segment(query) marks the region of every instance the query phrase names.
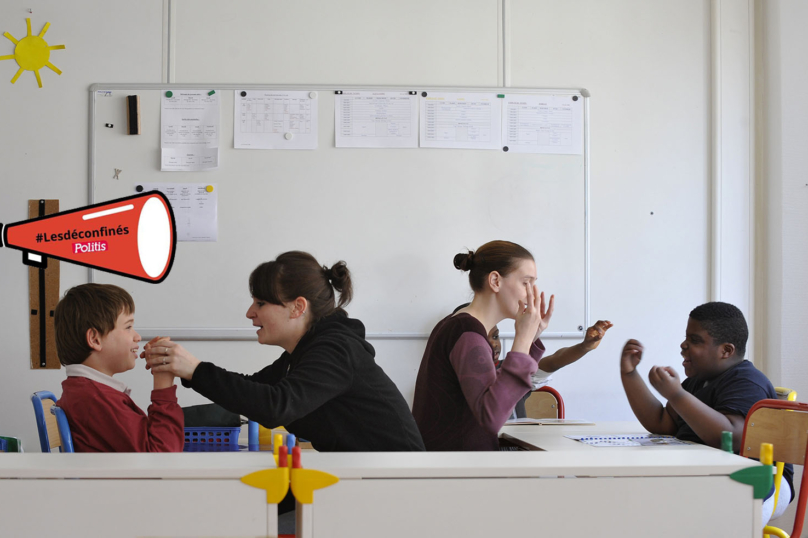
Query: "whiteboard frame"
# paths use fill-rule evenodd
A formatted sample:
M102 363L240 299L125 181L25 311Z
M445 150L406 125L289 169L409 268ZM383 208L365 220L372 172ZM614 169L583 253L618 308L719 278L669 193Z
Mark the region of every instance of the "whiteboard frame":
M414 87L419 92L483 92L501 94L515 93L532 94L580 95L583 100L583 116L584 202L584 316L585 324L579 331L542 333L542 339L558 339L581 338L590 322L590 150L589 91L583 88L528 88L506 87L450 87L414 85L410 87L401 86L314 84L290 84L274 85L270 84L194 83L187 84L175 83L94 83L89 88L88 194L88 205L95 204L96 110L97 92L107 90L113 91L134 90L206 90L214 89L218 91L237 90L264 90L287 91L301 90L323 92L332 92L336 90L359 91L412 91ZM160 335L170 334L176 341L251 341L256 339L254 328L169 328L142 327L137 330L147 340ZM429 333L386 332L365 334L367 340L425 340L429 338ZM95 282L95 269L89 268L88 281ZM515 334L502 332L501 338L512 339Z

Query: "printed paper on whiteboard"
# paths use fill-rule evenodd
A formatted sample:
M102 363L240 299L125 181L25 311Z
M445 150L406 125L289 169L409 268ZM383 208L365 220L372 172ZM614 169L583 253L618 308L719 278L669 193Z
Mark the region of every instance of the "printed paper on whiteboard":
M503 145L508 147L508 151L518 153L583 154L583 100L580 96L562 95L506 95L504 102L502 133Z
M200 90L175 90L170 92L164 92L161 97L161 171L196 171L218 169L220 117L219 94Z
M426 97L421 97L420 110L420 146L436 148L493 149L501 150L501 99L497 98L497 94L481 93L463 93L429 92Z
M336 147L395 148L418 148L418 97L406 91L345 91L341 94L335 95L335 137Z
M234 95L234 149L318 149L318 105L317 92L301 91L255 90L235 90Z
M144 191L158 190L167 197L171 205L175 220L177 237L177 241L200 242L216 242L218 237L218 185L206 183L140 183Z

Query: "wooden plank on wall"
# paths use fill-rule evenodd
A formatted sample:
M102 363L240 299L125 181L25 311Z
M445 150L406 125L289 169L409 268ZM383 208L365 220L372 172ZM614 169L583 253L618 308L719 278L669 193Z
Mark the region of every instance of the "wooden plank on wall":
M31 369L60 369L60 364L56 353L54 322L54 311L60 295L60 262L49 258L47 268L43 269L33 267L29 267L29 301ZM59 200L28 200L28 213L30 219L59 212Z

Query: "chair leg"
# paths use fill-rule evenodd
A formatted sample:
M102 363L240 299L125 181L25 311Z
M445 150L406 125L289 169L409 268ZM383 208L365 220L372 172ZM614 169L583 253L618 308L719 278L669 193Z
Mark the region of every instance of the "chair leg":
M774 536L778 538L790 538L789 534L782 530L776 527L766 526L763 531L764 538L768 538L770 535Z

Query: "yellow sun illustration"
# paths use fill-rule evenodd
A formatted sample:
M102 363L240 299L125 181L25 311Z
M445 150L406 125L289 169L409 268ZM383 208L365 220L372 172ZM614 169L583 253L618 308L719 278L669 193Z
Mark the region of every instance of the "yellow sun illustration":
M51 24L47 21L38 36L32 35L30 18L26 18L27 28L27 36L19 40L15 39L8 31L2 34L16 45L15 50L13 55L0 56L0 60L15 59L20 67L20 68L11 80L12 85L18 79L24 70L34 71L40 89L42 84L39 72L40 69L46 66L55 72L60 75L61 71L49 61L50 51L58 49L64 49L65 45L59 45L49 46L43 37Z

